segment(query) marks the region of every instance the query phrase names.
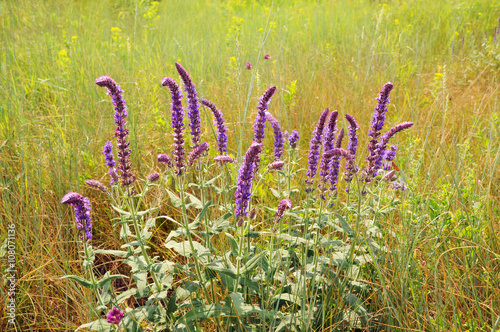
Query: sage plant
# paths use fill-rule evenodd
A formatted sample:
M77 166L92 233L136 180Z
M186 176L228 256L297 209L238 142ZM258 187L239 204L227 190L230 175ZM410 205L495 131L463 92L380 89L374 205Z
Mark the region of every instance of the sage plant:
M220 155L227 155L227 132L228 130L225 123L222 112L216 107L214 103L206 99L200 99L200 102L211 110L214 118L215 124L216 129L217 127L217 150Z
M123 91L119 85L114 80L108 76L102 76L97 78L95 82L98 86L107 88L107 94L111 96L115 111L114 117L116 126L114 135L117 139L118 158L119 164L118 169L121 173L119 174L123 186L126 187L130 186L135 180L135 176L131 171L131 166L130 157L131 151L129 147L131 143L126 140L129 131L125 127L128 113L125 101L123 97Z
M162 85L167 86L170 90L172 98L171 115L171 124L173 132L173 149L172 154L174 157L175 175L182 175L185 170L185 162L184 158L185 154L184 141L184 125L183 121L184 117L184 112L182 106L182 94L177 83L171 78L167 77L162 80Z
M176 68L183 82L184 90L186 93L187 102L188 106L187 113L190 123L189 125L191 129L191 140L193 144L192 149L196 148L200 144L201 140L200 136L201 134L200 127L201 121L197 95L197 92L190 76L187 72L179 63L175 63Z
M306 175L308 178L305 183L312 187L306 188L306 192L311 192L315 189L312 188L313 180L314 176L316 175L322 142L322 138L325 122L328 116L329 110L325 109L320 116L318 122L317 126L313 132L312 137L310 143L310 147L308 163L308 170Z

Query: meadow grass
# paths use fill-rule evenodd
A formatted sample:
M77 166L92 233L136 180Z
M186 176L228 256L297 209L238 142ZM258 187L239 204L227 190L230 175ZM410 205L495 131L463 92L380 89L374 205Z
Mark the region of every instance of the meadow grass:
M19 279L17 305L19 331L66 331L92 319L82 289L59 277L80 270L72 212L58 203L68 190L81 192L91 198L99 196L82 185L85 179L96 178L105 182L106 170L100 150L114 130L110 104L93 82L100 75L110 75L123 87L128 104L133 167L137 174L148 174L155 169L155 154L168 151L170 145L169 96L160 86L162 76L177 77L173 63L180 62L192 75L200 96L212 100L224 112L230 132L229 150L240 159L250 141L257 97L274 83L279 89L269 109L285 128L301 132L300 148L305 152L315 121L325 107L354 115L360 124L369 124L379 87L387 81L394 82L387 122L413 121L416 125L397 138L400 150L395 161L410 189L402 194L405 202L382 220L395 234L393 241L385 245L399 253L379 269L375 286L384 288L384 298L374 297L370 303L390 319L384 322L386 330L469 331L491 331L500 314L498 223L500 216L500 90L500 48L494 38L494 27L499 25L500 3L492 1L312 1L119 1L20 1L0 1L1 50L0 55L0 230L3 235L8 224L16 224ZM93 202L95 245L111 248L118 244L110 222L109 205ZM367 126L361 126L359 152L366 156ZM158 239L165 238L171 226L164 224L157 231ZM265 201L274 199L261 187L257 200ZM203 135L213 142L214 132L206 129ZM1 313L0 329L7 327L6 317ZM252 62L253 69L245 70L245 62ZM203 121L210 124L210 117L205 112ZM2 299L7 290L1 285Z

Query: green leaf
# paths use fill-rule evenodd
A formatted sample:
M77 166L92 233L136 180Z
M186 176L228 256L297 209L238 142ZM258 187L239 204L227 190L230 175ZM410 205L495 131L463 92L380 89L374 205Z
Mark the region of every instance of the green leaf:
M179 208L183 207L182 206L182 202L181 199L168 189L166 190L169 196L174 207Z
M196 227L191 227L192 224L194 224L194 222L188 226L190 226L190 229L194 229L198 227L199 223L201 223L201 222L206 214L208 210L208 209L211 205L211 201L208 201L202 209L198 215L195 220L195 223L197 220L198 224Z
M107 273L96 283L96 285L98 288L103 286L106 283L111 281L112 280L120 278L128 279L130 277L123 275L120 274L116 275L109 275L109 272L105 272Z
M236 240L232 235L228 233L223 233L225 234L227 238L231 248L231 252L234 257L238 256L239 248L239 246Z
M197 320L203 321L209 318L213 318L228 315L229 313L226 307L216 304L212 304L210 305L205 305L193 308L183 316L178 319L176 323L188 323Z
M244 274L249 272L253 270L256 265L260 262L265 255L266 253L264 250L249 260L247 262L244 267L240 270L240 274Z
M147 265L145 260L143 256L138 257L136 256L133 256L129 257L123 262L128 265L132 268L131 272L134 273L138 271L144 271Z
M222 262L220 261L214 261L216 262L212 262L206 265L207 268L220 274L223 274L228 276L233 279L237 279L236 270L233 271L232 269L225 268Z
M132 296L135 296L137 292L137 289L135 288L131 288L126 291L120 294L116 297L116 300L117 304L121 304Z
M351 293L347 293L349 294L345 294L343 298L345 302L349 305L350 309L354 311L357 314L361 321L363 326L366 326L368 323L368 317L369 319L367 308L363 305L363 301L360 299L355 295Z
M93 251L95 252L93 253L99 254L116 256L122 258L126 258L129 256L129 252L116 250L108 250L98 249Z
M131 213L128 212L117 207L113 205L111 205L113 209L117 212L122 216L123 216L127 219L131 217Z
M252 314L261 312L261 310L258 306L254 305L246 304L244 301L242 294L238 293L231 293L230 295L231 301L239 317L244 317L248 316Z
M114 331L114 329L113 325L107 322L106 319L100 319L86 324L80 325L75 331L86 328L95 331L106 332L110 331Z
M335 214L338 218L345 233L347 235L351 238L353 238L355 233L354 232L354 231L349 225L347 222L340 214L336 213Z
M74 275L66 275L68 276L64 276L60 279L69 279L75 281L84 287L89 289L93 289L95 288L93 284L89 281L81 277Z
M201 201L196 197L191 194L187 193L186 194L189 198L191 202L192 203L188 205L191 206L192 206L197 209L202 209L203 207L203 205Z
M148 286L147 277L148 277L148 273L144 271L142 273L142 271L133 274L133 278L136 282L137 288L136 298L142 298L150 295L150 290Z
M189 257L195 254L199 257L200 256L204 253L209 253L209 250L203 246L203 245L198 242L194 241L192 241L195 252L193 252L189 241L184 241L178 243L174 241L170 241L165 244L166 249L167 248L172 249L182 256Z

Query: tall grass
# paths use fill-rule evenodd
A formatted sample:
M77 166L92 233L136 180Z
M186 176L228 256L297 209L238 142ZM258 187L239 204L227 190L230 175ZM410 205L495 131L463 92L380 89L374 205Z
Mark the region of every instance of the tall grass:
M160 77L175 76L175 60L190 70L201 96L212 99L224 112L230 128L229 149L240 158L239 137L248 142L252 134L248 124L254 118L258 94L274 83L279 89L270 109L286 130L298 129L301 133L301 148L305 149L317 116L325 106L354 115L360 123L369 123L379 86L390 80L395 84L387 121L392 124L407 120L416 122L411 131L399 137L400 150L396 161L410 187L403 205L382 219L395 234L394 242L386 245L399 252L389 264L379 267L387 297L372 299L395 320L386 322L400 329L490 331L500 314L498 224L499 219L500 161L500 50L492 35L500 14L500 4L485 0L463 2L425 1L278 1L272 2L234 1L163 1L159 3L144 1L0 1L0 194L1 235L12 222L16 224L19 279L17 305L19 330L71 330L90 318L81 289L59 277L79 269L73 221L58 202L69 189L96 196L82 187L83 180L107 175L100 150L113 131L111 107L92 82L104 73L116 79L124 89L129 106L133 165L138 174L149 174L156 153L165 151L171 143L168 132L168 97L160 88ZM96 243L116 245L106 206L94 205ZM164 238L170 227L164 224L158 231L158 238ZM360 146L366 146L367 131L360 133ZM243 67L247 61L254 65L250 72ZM1 314L0 330L8 325ZM261 190L259 200L267 199L265 190ZM271 54L271 60L261 60L263 54ZM213 140L213 131L202 133Z

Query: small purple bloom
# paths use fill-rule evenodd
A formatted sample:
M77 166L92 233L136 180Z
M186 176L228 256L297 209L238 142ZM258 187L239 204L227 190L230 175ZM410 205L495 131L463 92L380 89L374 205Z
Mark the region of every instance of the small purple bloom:
M234 162L234 158L230 156L226 155L222 155L215 157L214 160L221 164L229 163L233 163Z
M265 61L266 60L270 59L271 56L269 54L265 54L264 57Z
M398 190L404 191L408 189L408 187L403 182L399 182L395 181L393 183L388 186L388 188Z
M283 167L285 163L285 162L281 160L278 160L268 165L268 169L271 170L281 170Z
M273 128L275 136L274 151L275 161L276 161L280 160L283 153L284 142L283 135L281 128L278 121L273 117L271 113L267 112L266 113L266 118L270 123Z
M373 114L371 126L368 134L370 138L368 146L368 153L367 160L368 164L363 173L364 182L371 182L377 169L376 163L379 158L377 147L378 143L378 139L384 126L387 110L387 105L389 102L389 95L393 88L393 84L388 81L381 89L379 96L377 97L378 103Z
M386 173L382 179L384 181L392 181L397 179L397 176L395 174L395 170L393 170L389 171L387 174Z
M129 132L125 127L126 123L126 117L128 116L127 107L123 95L123 91L119 85L114 80L108 76L102 76L97 78L95 82L98 86L107 88L107 94L110 96L115 107L115 115L114 115L116 127L114 136L117 140L118 157L119 163L118 169L120 172L120 176L122 183L122 185L126 187L131 185L135 180L135 176L131 171L131 164L130 159L131 151L129 147L130 143L125 140Z
M266 117L266 112L268 109L268 105L272 97L276 91L276 86L272 86L266 90L259 100L257 107L258 111L254 125L254 141L258 143L262 143L264 138L264 133Z
M211 110L215 120L215 125L217 129L217 143L218 141L217 149L220 155L227 155L227 138L228 140L227 134L228 130L225 123L222 112L216 108L215 104L208 100L204 99L200 99L200 102Z
M109 141L103 146L102 151L107 165L109 169L110 181L110 185L114 185L119 179L119 178L114 167L116 164L112 150L113 147L111 142Z
M252 66L250 62L247 62L246 65L246 69L249 70L253 67Z
M255 163L255 159L260 155L262 148L262 143L253 142L246 153L243 159L243 162L239 170L237 181L237 188L235 194L235 216L237 221L237 225L241 226L243 222L243 217L249 213L247 212L248 204L251 198L252 181L254 176L253 168Z
M341 155L330 155L331 160L329 166L329 170L328 181L331 185L330 190L332 191L336 191L337 187L339 173L340 165L340 161L343 156ZM340 149L344 136L344 127L339 132L337 139L333 148ZM329 156L331 150L324 152L324 156ZM352 158L348 159L352 161Z
M157 181L158 179L159 181L160 176L159 174L155 172L156 173L151 173L147 178L151 183L152 181L152 183Z
M265 133L266 111L268 110L268 106L270 101L272 97L276 91L276 86L272 86L266 90L259 100L257 107L258 112L256 118L254 125L254 142L259 143L263 143ZM256 173L260 166L260 154L258 154L254 162L255 164L253 168L254 173Z
M160 163L165 164L168 168L172 168L173 167L173 163L169 155L165 154L158 154L157 157L157 161Z
M309 178L305 181L309 185L313 185L313 179L316 174L317 170L320 153L323 131L324 127L329 111L328 109L325 109L320 116L317 126L314 131L310 143L310 149L308 161L308 170L306 176ZM315 189L309 188L305 191L310 192Z
M123 318L124 316L124 312L119 309L118 309L115 305L108 313L106 317L107 322L109 323L118 325Z
M383 156L384 161L382 166L384 170L388 171L391 170L392 166L392 163L391 163L395 158L396 153L398 148L397 144L393 144L390 149L384 151Z
M345 181L350 182L352 181L354 175L359 171L359 167L356 164L355 159L357 150L358 140L357 129L358 131L359 127L354 117L346 113L345 117L349 124L348 126L349 130L348 133L349 139L347 151L350 153L352 158L348 161L345 167L344 177Z
M283 216L286 209L291 209L292 207L292 203L290 199L284 199L279 202L277 210L275 214L275 217L274 221L275 223L279 223Z
M182 94L177 83L171 78L167 77L162 80L162 85L167 86L170 90L172 98L171 117L171 125L173 129L173 151L172 153L174 157L175 173L178 175L183 175L185 166L184 161L185 150L184 147L184 139L183 135L184 131L184 125L183 121L184 115L181 99L182 99Z
M297 143L299 138L299 133L297 130L293 130L291 134L289 135L288 136L288 141L291 148L294 149L297 147Z
M378 171L382 166L382 162L384 157L384 153L387 147L389 140L397 133L403 130L410 128L414 124L411 122L404 122L395 126L385 133L381 138L376 148L376 154L378 157L373 167L373 173L375 177Z
M198 103L197 92L190 76L184 68L178 63L176 63L176 68L183 82L184 86L184 91L188 94L186 95L188 105L187 114L190 121L191 135L191 140L193 144L193 148L197 147L201 143L200 132L200 125L201 121Z
M62 198L61 203L66 204L73 206L75 213L75 218L77 226L77 229L81 230L84 233L81 237L82 241L85 242L90 239L92 239L91 228L92 230L92 222L90 216L91 207L89 199L77 193L73 192L69 192Z
M108 191L108 190L105 185L96 180L90 179L89 180L85 180L85 182L88 186L92 188L104 192L102 193L107 193Z
M323 143L324 147L323 150L325 152L332 149L334 146L338 113L335 109L331 114L327 125L325 129L325 133L323 136ZM323 153L322 159L320 167L320 175L321 179L320 190L323 192L325 188L325 185L329 172L330 157L327 156Z
M193 166L194 163L209 149L209 144L206 142L204 142L199 145L189 154L188 159L188 164L189 166Z

